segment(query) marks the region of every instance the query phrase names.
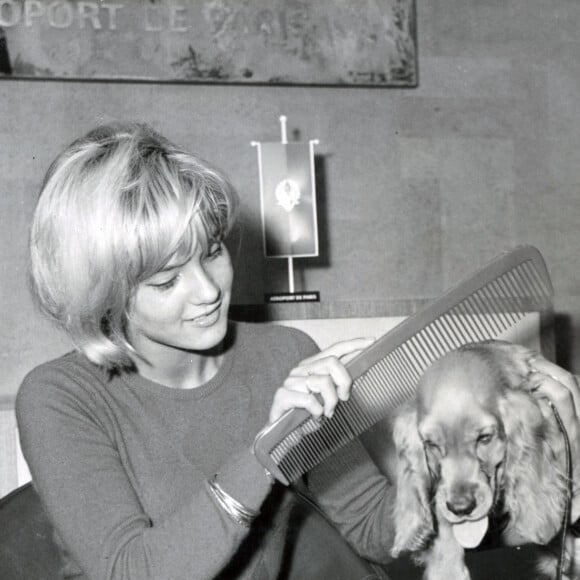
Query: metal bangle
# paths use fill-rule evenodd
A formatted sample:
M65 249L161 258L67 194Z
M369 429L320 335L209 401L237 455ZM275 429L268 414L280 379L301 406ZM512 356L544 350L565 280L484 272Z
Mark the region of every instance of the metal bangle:
M256 510L252 510L244 506L234 498L225 492L217 482L218 473L216 473L209 482L209 487L220 507L237 523L245 527L249 528L254 520L259 514L260 512Z

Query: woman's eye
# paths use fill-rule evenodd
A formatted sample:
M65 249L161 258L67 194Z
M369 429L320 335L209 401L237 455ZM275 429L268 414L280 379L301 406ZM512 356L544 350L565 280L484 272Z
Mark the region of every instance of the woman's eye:
M160 283L152 283L149 285L159 291L166 291L174 287L178 280L179 276L174 276L174 277L164 282Z
M223 247L222 243L216 242L210 246L210 247L207 253L207 259L211 260L216 258L220 256L221 255L223 251Z

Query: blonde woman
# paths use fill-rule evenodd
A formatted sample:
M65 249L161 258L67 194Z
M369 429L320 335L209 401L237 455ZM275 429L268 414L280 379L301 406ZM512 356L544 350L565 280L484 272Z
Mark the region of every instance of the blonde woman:
M76 350L33 370L23 382L16 403L22 446L37 490L53 524L62 552L65 578L142 580L223 578L265 580L277 578L285 542L292 494L272 479L251 453L252 440L260 429L292 407L303 407L314 415L332 415L338 400L348 398L351 381L340 359L370 344L367 338L340 343L320 353L310 337L292 329L228 322L233 271L225 240L236 216L237 198L232 186L221 173L142 124L116 124L97 128L65 149L47 172L33 220L30 245L32 290L40 309L69 335ZM361 555L386 562L391 544L391 487L355 442L309 478L310 491Z

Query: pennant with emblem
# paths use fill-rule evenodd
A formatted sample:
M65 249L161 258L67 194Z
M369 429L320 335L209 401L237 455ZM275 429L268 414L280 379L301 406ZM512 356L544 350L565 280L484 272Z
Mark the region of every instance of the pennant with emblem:
M307 143L287 143L275 142L257 143L260 180L261 207L264 253L267 258L315 257L319 254L317 224L313 145L315 141Z

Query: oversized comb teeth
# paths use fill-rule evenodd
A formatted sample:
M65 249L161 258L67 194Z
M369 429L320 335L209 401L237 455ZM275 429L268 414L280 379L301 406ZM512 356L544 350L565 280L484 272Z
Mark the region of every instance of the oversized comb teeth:
M501 338L531 313L551 311L553 290L544 261L538 250L530 246L522 246L499 257L412 316L406 319L346 365L353 380L350 399L337 405L333 417L316 419L303 410L293 409L257 435L253 450L261 463L281 481L286 484L295 480L382 419L392 410L413 396L417 382L426 368L443 355L469 342Z

